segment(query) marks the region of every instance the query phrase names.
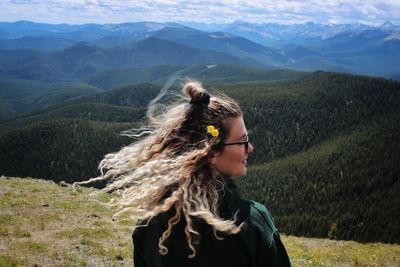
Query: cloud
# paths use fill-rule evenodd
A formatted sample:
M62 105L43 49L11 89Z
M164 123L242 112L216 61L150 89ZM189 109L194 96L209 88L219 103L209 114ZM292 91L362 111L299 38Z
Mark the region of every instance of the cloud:
M74 23L85 23L89 22L106 23L113 23L131 21L192 21L214 23L225 23L240 19L246 21L262 23L275 22L288 24L312 21L323 23L335 22L339 23L362 22L372 24L379 24L388 19L400 25L400 1L384 0L334 0L330 1L312 0L299 1L293 0L274 0L270 1L258 0L169 0L147 0L133 1L111 0L4 0L0 2L0 21L29 20L57 23L61 22Z

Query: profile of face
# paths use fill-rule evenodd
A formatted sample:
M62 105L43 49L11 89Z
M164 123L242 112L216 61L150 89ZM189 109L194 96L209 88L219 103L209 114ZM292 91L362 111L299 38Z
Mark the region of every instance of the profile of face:
M248 135L242 115L231 120L229 126L228 138L224 141L222 150L214 153L210 159L211 164L213 164L216 170L223 176L227 177L240 176L244 176L247 171L247 162L248 154L253 151L253 146L248 142L246 146L246 141L248 141Z

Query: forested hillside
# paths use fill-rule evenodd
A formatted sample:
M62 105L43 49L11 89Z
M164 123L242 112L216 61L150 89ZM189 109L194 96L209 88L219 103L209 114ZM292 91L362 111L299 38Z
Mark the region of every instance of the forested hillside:
M160 87L149 84L140 84L123 87L109 92L79 97L60 103L56 106L52 106L38 110L26 116L19 117L0 124L0 136L17 129L31 124L45 121L70 118L71 119L83 119L95 121L112 122L124 122L131 123L141 120L145 115L147 104L158 94Z
M270 208L284 233L366 241L400 242L399 197L400 187L398 162L400 158L399 122L400 106L400 83L390 80L334 73L316 72L293 81L274 83L257 82L234 84L205 83L209 91L220 90L237 99L242 105L249 134L256 151L250 156L250 170L248 176L238 180L244 195L262 202ZM0 156L0 174L12 176L29 176L68 182L86 179L98 175L96 168L105 153L116 151L133 140L118 136L121 131L138 126L144 118L146 104L156 96L161 87L148 84L140 84L98 94L76 98L35 114L0 124L0 144L3 152ZM174 95L169 93L168 102Z
M277 84L254 84L220 87L227 93L238 99L244 111L246 122L250 131L250 136L257 149L251 159L251 163L260 163L284 157L305 150L312 146L336 136L350 131L362 125L367 125L379 118L386 115L399 113L400 109L400 82L368 77L322 72L317 72L297 81Z
M187 77L198 79L209 84L224 84L256 82L270 82L294 80L306 75L308 73L283 69L259 69L230 64L202 64L198 65L181 65L177 66L165 65L159 65L143 67L119 68L100 72L81 82L66 82L58 83L44 82L29 80L5 79L0 79L0 121L4 121L9 120L15 117L25 116L30 113L43 112L43 109L53 108L57 108L60 104L64 105L67 100L75 100L77 97L79 103L85 100L79 97L86 95L99 94L104 91L114 90L113 95L119 94L122 99L124 96L123 92L118 91L122 88L131 88L133 84L148 83L155 84L159 86L164 85L172 77L182 78ZM147 94L148 89L144 89L141 94Z
M400 125L400 113L380 118L368 125L362 125L349 133L340 135L313 147L306 151L264 164L253 165L246 177L238 179L243 191L247 197L256 199L268 206L275 216L283 232L298 235L315 236L336 239L367 241L399 242L400 230L400 184L399 180L400 168L400 137L399 133Z
M52 180L57 182L64 181L71 183L78 180L82 180L96 175L97 165L105 154L119 149L124 145L129 143L127 139L120 136L120 132L132 126L126 123L114 123L94 122L85 120L63 119L58 120L42 122L30 125L12 133L4 136L0 140L0 145L3 152L0 159L1 165L1 174L14 173L20 173L23 177L35 174L46 179Z

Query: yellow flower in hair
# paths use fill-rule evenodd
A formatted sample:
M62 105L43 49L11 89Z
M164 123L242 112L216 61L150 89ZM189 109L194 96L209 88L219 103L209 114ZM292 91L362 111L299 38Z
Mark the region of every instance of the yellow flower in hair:
M218 137L219 135L219 130L212 125L208 125L207 128L207 132L213 136L214 137Z

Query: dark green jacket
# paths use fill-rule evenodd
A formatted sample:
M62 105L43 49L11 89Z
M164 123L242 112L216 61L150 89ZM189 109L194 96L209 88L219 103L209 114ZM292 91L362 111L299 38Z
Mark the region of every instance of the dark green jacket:
M187 257L192 253L188 247L184 230L185 224L182 219L174 228L171 235L165 243L168 250L167 255L160 255L158 244L159 239L166 228L168 219L174 214L170 212L164 213L152 219L147 227L138 227L133 234L134 254L134 267L231 267L247 267L290 266L290 262L286 251L283 245L271 214L262 204L252 201L247 201L240 199L237 189L232 180L229 179L221 197L220 216L226 219L231 218L235 212L239 210L237 223L246 222L246 227L240 233L231 235L219 234L225 239L219 240L214 237L210 227L200 221L194 221L195 230L200 232L201 236L193 236L194 245L196 249L196 256L191 259Z

